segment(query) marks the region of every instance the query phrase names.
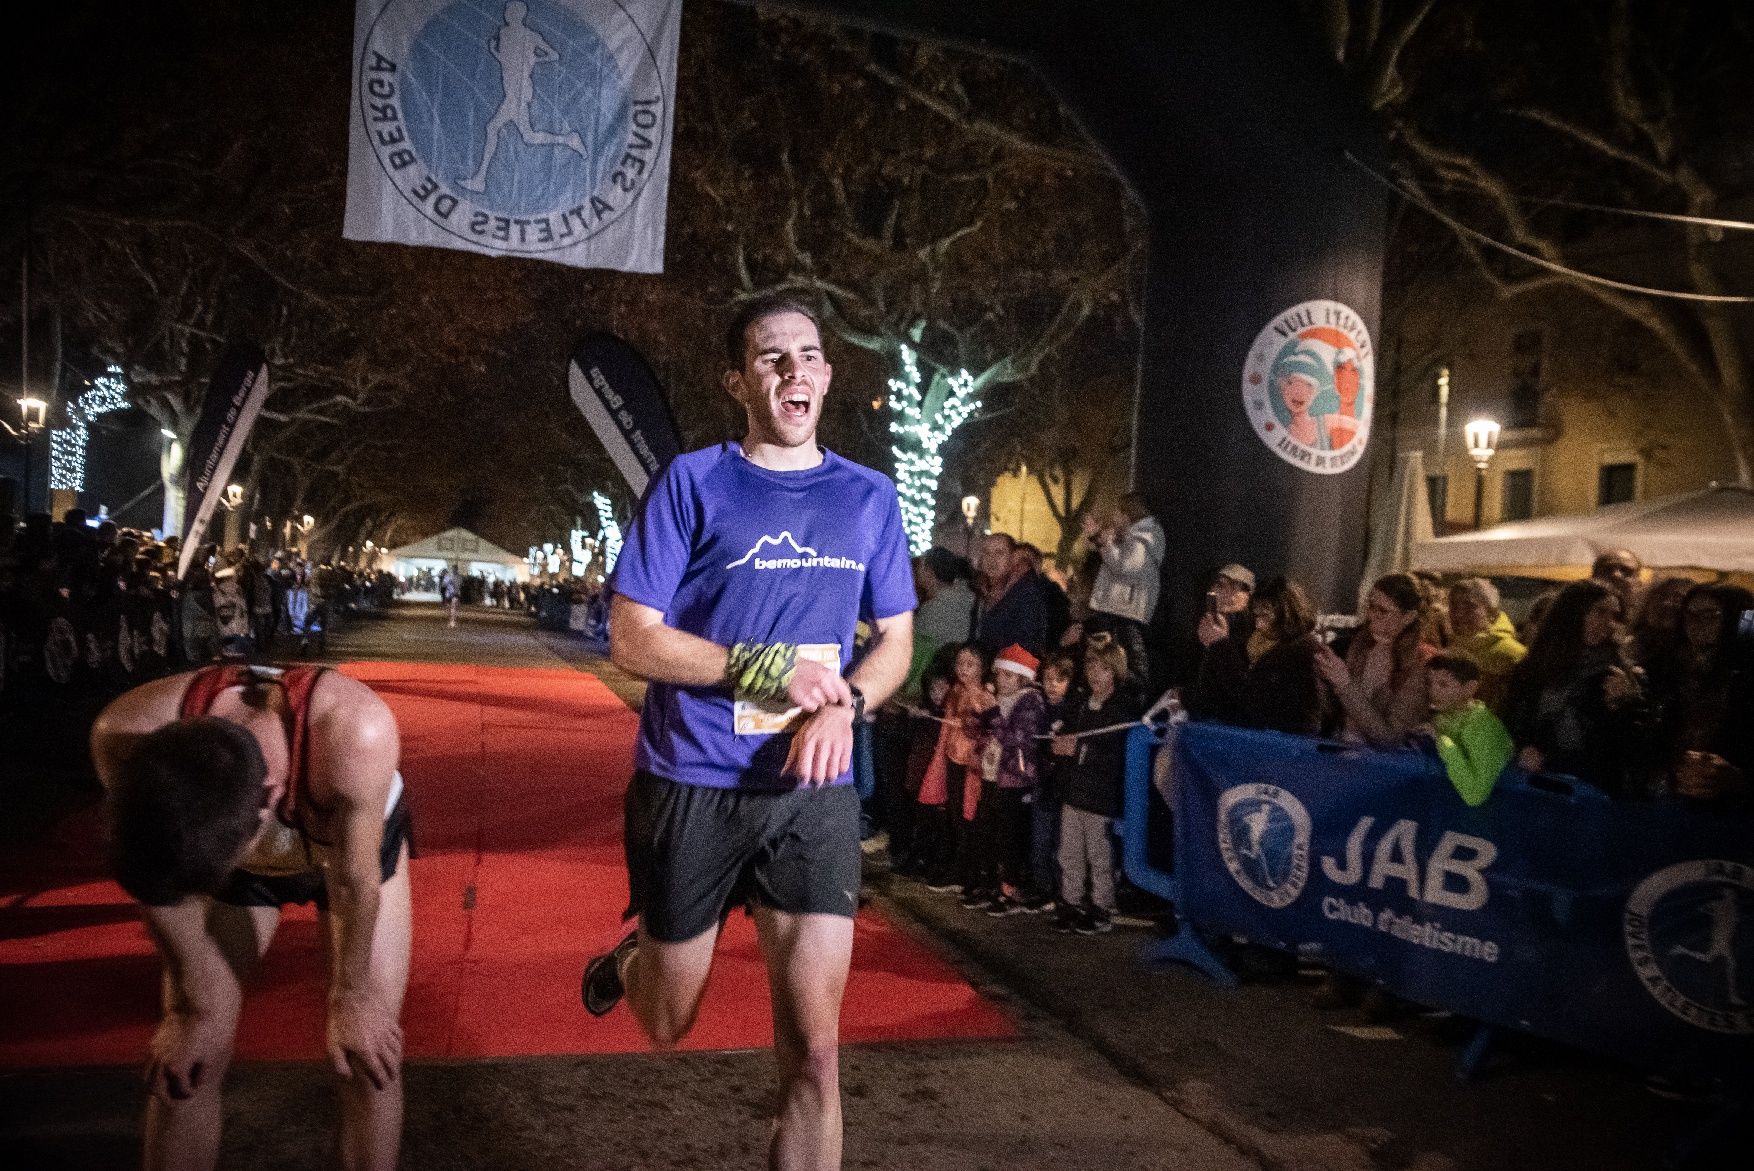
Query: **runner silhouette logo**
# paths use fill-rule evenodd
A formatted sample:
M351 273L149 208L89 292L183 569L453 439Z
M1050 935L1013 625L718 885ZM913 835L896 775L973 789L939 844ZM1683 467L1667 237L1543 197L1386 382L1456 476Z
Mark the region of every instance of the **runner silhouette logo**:
M1217 832L1220 854L1229 873L1249 896L1270 909L1282 909L1296 900L1308 880L1311 823L1308 811L1297 797L1273 785L1256 783L1234 786L1220 795L1217 810Z
M367 136L387 179L427 220L460 239L491 250L536 253L574 246L606 229L636 203L660 159L669 104L654 54L642 30L615 0L389 0L367 34L360 60L358 101Z
M1674 864L1645 877L1629 898L1623 916L1623 935L1633 970L1646 989L1665 1009L1696 1027L1718 1033L1754 1034L1754 867L1724 860L1698 860Z

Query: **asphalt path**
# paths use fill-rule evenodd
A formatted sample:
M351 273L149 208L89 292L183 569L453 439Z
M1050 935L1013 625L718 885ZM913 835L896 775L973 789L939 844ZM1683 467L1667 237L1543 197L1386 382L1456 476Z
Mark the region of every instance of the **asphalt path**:
M1460 1021L1412 1014L1381 1024L1312 1007L1308 978L1221 990L1187 968L1146 965L1139 956L1156 931L1143 917L1103 938L1058 935L1040 915L989 919L887 871L880 854L868 864L867 891L892 920L936 950L1020 1020L1019 1040L858 1046L843 1053L847 1167L964 1171L1007 1168L1373 1171L1485 1171L1503 1168L1657 1169L1705 1111L1651 1095L1634 1072L1549 1045L1514 1040L1501 1046L1480 1080L1459 1084L1454 1065L1468 1031ZM730 1168L762 1166L771 1101L771 1057L762 1051L412 1063L407 1072L406 1166L428 1168ZM9 1166L80 1169L134 1166L140 1098L135 1070L77 1069L0 1073L0 1147ZM471 609L452 630L435 607L401 607L392 618L359 622L332 639L325 656L590 670L636 707L642 688L568 635L539 632L521 615ZM319 1066L244 1065L230 1076L224 1167L301 1169L330 1166L331 1087ZM1746 1168L1747 1140L1738 1138L1740 1161L1720 1154L1697 1165Z

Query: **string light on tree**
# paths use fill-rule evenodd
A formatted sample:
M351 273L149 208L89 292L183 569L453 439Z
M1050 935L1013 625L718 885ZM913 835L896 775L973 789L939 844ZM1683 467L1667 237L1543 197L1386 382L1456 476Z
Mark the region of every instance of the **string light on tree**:
M54 490L83 491L90 423L101 415L128 408L127 387L120 366L110 365L105 372L92 382L89 389L68 405L69 427L52 430L50 437L50 487Z
M921 555L931 547L937 512L936 495L943 468L939 449L958 427L980 410L982 403L974 397L975 379L965 368L949 375L935 370L926 390L921 389L922 378L915 352L904 343L900 348L904 377L889 379L890 431L899 438L893 446L900 508L912 555Z
M600 491L592 490L592 502L596 509L600 525L599 540L605 563L605 573L613 570L623 543L622 532L615 518L612 501Z

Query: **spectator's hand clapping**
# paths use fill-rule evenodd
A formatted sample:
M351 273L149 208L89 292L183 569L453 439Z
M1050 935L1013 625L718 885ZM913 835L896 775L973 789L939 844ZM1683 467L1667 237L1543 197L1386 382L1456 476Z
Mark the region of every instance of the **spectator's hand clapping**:
M1228 637L1229 631L1228 620L1223 614L1209 613L1204 613L1197 627L1197 637L1203 647L1210 647Z

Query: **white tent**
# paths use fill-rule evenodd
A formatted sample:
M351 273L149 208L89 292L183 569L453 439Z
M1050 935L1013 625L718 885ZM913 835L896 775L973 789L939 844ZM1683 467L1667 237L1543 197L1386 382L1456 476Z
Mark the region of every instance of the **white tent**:
M1627 548L1650 567L1704 569L1723 573L1754 574L1754 488L1716 484L1706 489L1667 497L1609 505L1589 514L1548 517L1499 525L1479 532L1420 542L1413 547L1412 567L1443 573L1464 572L1566 579L1584 576L1598 553Z
M464 575L478 575L490 579L523 581L528 579L528 567L525 560L499 547L464 528L455 527L416 542L388 551L392 570L398 577L411 578L423 568L437 574L447 566L454 566Z

